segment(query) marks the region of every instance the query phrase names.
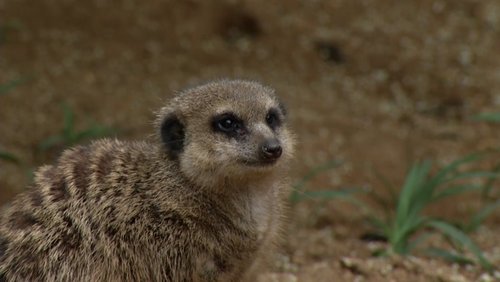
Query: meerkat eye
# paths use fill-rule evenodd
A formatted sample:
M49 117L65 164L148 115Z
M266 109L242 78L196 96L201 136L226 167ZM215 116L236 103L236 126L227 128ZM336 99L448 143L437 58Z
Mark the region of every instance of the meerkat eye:
M266 116L266 122L270 128L274 129L281 125L281 121L277 110L273 108L272 110L271 108Z
M227 133L239 133L239 131L243 129L243 124L241 120L237 118L234 114L230 113L225 113L220 115L219 115L214 118L213 125L214 130L217 131Z
M218 124L219 129L224 130L222 131L227 131L232 130L236 127L236 123L238 123L232 118L229 117L219 121Z

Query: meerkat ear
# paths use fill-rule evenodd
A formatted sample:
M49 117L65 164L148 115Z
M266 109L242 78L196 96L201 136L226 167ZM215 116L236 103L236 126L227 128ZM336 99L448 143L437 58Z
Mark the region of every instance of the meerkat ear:
M171 158L176 158L182 151L184 146L185 132L184 125L180 121L177 116L171 115L166 117L162 123L161 128L161 137L164 144Z

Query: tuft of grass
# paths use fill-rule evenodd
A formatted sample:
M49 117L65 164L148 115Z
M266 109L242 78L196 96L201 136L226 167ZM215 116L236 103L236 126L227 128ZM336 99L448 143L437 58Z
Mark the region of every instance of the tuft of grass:
M362 207L362 203L355 198L354 194L361 192L363 192L363 190L359 188L344 188L332 190L326 189L323 190L309 191L306 190L307 183L309 182L318 175L325 172L338 167L342 165L343 162L339 160L331 160L327 162L311 169L305 176L292 186L292 193L290 196L290 202L295 203L305 200L310 200L315 199L324 200L339 199L347 201Z
M490 112L488 113L484 112L486 113L481 113L476 115L472 117L472 119L478 121L482 121L496 123L500 123L500 112Z
M67 104L63 104L63 126L62 131L58 134L49 137L44 140L38 145L38 149L45 151L53 148L62 146L63 147L70 146L92 139L104 137L112 134L116 131L109 127L93 123L84 129L79 131L75 129L75 115L73 111Z
M13 154L5 151L0 151L0 160L1 160L17 164L20 164L20 160Z
M477 230L482 224L487 217L493 213L496 209L500 208L500 200L497 200L497 201L487 204L476 213L470 217L470 218L467 222L463 224L459 224L459 226L463 231L467 233L471 233Z
M414 163L407 175L404 184L399 193L397 187L376 171L377 177L389 188L391 199L387 200L375 193L375 199L384 209L385 218L370 216L369 221L378 229L375 233L386 239L388 243L388 249L375 250L374 255L385 255L393 253L401 255L407 255L420 248L432 234L440 234L459 251L448 250L437 248L427 248L422 251L426 254L461 264L479 263L486 270L492 270L493 266L484 256L481 250L467 234L477 229L489 215L500 206L500 200L486 205L463 224L454 224L440 218L428 216L424 214L426 208L447 198L470 192L484 192L486 186L491 189L494 181L500 177L500 167L495 167L492 171L478 170L463 170L464 165L469 165L481 160L492 152L482 152L468 155L445 166L433 173L432 161L425 161ZM333 160L312 169L300 180L294 185L290 200L294 203L305 200L318 199L323 200L336 199L345 200L354 204L367 214L375 214L366 203L357 199L356 194L365 190L353 188L307 191L306 184L319 174L342 165L342 161ZM475 256L475 261L461 254L464 248L468 250ZM477 179L482 180L486 184L478 184Z
M19 85L25 82L25 79L21 78L18 78L2 84L0 84L0 96L6 94L15 88Z
M473 120L478 121L494 123L500 123L500 112L483 112L485 113L480 113L472 117ZM490 197L490 193L492 189L493 185L496 180L497 179L490 179L485 187L483 191L483 195L481 196L486 199ZM496 167L494 169L495 172L500 173L500 163L497 163Z
M499 179L497 178L492 178L488 180L482 191L482 195L483 199L487 199L491 198L491 194L493 190L495 182ZM499 163L495 165L492 171L495 173L496 173L500 174L500 163Z
M326 171L339 167L343 162L339 160L332 160L325 163L315 167L308 172L305 176L292 186L293 191L290 197L291 203L295 203L305 199L310 199L305 190L307 183L320 174Z
M423 215L423 211L430 205L446 198L462 194L471 191L481 191L483 185L463 182L476 178L491 179L500 177L498 173L486 171L467 171L463 172L459 169L464 165L472 163L482 158L482 154L472 154L447 165L435 173L431 173L432 163L428 161L418 162L413 165L406 177L405 182L398 197L393 216L384 220L371 216L371 221L382 234L388 239L389 249L385 253L395 253L403 255L409 254L422 244L429 236L431 230L441 234L451 241L466 248L474 254L480 265L486 269L491 270L492 266L486 259L480 249L464 231L444 220ZM486 216L492 212L493 206L472 217L467 227L471 230L478 227ZM427 253L433 254L450 259L461 255L440 249L427 250ZM456 263L469 260L461 256L460 259L453 259Z

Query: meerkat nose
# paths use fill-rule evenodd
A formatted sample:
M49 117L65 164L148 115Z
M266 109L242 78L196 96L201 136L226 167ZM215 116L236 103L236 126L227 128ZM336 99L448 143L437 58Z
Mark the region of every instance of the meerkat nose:
M279 158L281 156L282 152L282 148L278 140L273 138L274 139L269 139L263 142L261 146L261 155L264 159L269 160L275 160Z

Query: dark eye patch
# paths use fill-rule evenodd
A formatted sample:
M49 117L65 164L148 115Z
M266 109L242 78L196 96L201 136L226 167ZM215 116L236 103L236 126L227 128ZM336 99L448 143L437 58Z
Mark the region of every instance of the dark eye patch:
M271 108L267 114L266 117L266 122L270 128L274 130L282 124L282 120L279 111L275 108Z
M212 129L216 132L222 133L230 137L238 137L243 135L247 132L244 124L242 120L233 113L228 112L217 115L212 118Z

